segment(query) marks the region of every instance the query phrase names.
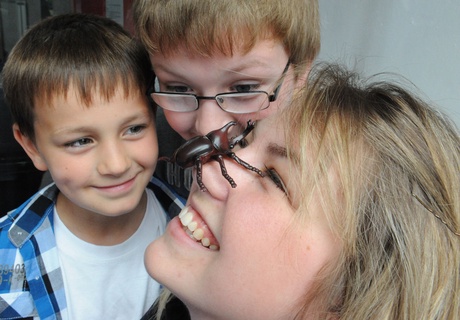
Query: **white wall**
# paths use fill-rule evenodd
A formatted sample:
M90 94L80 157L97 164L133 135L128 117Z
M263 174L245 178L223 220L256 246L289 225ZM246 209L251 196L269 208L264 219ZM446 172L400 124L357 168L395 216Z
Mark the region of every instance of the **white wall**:
M424 98L430 100L455 121L460 128L460 0L319 0L320 5L322 46L319 59L342 62L366 75L371 75L382 72L392 72L400 74L407 78L424 93Z

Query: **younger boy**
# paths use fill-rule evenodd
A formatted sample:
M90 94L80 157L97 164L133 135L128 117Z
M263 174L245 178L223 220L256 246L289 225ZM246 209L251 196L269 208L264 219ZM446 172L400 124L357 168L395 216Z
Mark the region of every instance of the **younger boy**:
M154 114L144 93L152 76L148 54L120 25L106 18L80 14L68 14L47 19L34 26L14 47L3 70L4 93L14 119L13 134L39 170L49 170L54 183L44 188L18 208L0 220L0 263L3 267L0 288L0 318L81 319L139 319L159 294L159 285L148 276L143 265L143 254L146 246L163 232L166 224L166 215L155 195L146 187L155 169L158 153Z
M151 96L164 114L170 126L180 137L169 132L161 111L157 120L161 156L171 156L174 150L184 141L179 138L189 139L197 135L202 136L235 120L238 124L229 135L237 135L246 125L248 120L259 120L289 104L295 89L304 85L309 68L319 51L320 39L318 0L267 0L263 1L231 0L197 0L193 1L171 0L136 0L133 5L133 19L137 35L148 50L156 77ZM173 186L186 199L191 180L191 174L169 163L160 162L155 174Z

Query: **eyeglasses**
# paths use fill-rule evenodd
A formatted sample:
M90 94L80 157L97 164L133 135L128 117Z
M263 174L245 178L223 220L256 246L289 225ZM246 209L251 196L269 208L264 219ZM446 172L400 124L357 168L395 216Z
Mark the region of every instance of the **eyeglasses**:
M154 90L159 87L157 77L154 78L154 85L150 88L149 93L150 96L157 105L164 109L176 112L189 112L198 110L200 100L215 100L220 108L227 112L238 114L242 114L255 112L269 108L270 103L276 100L284 79L284 77L289 68L290 63L289 59L281 76L281 82L275 89L271 95L264 91L236 92L221 93L214 96L200 96L193 94L186 93L156 92Z

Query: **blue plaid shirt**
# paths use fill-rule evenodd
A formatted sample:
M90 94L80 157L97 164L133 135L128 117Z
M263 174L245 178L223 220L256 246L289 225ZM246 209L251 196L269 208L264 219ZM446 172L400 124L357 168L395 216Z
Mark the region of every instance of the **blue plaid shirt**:
M49 320L54 319L67 319L67 306L62 274L60 267L53 226L53 211L58 192L57 186L52 184L40 191L15 210L11 212L0 220L0 319L19 319L23 318ZM185 200L179 197L158 179L153 178L147 187L152 189L165 210L171 217L176 215L183 208Z

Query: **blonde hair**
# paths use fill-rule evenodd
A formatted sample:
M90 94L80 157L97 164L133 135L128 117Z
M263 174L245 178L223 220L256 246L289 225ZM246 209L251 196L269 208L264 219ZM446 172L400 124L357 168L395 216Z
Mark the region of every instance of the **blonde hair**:
M326 310L318 318L363 319L455 319L460 313L460 199L460 137L453 124L444 116L401 86L387 82L366 83L355 74L335 65L317 65L311 73L307 88L291 107L284 110L285 122L290 124L287 134L289 154L297 152L301 174L296 176L302 204L298 211L300 216L310 198L312 186L321 184L321 197L328 219L343 243L343 251L333 266L328 266L318 280L316 290L306 296L298 314L299 319L305 318L312 303L325 305ZM332 167L338 179L323 179ZM325 181L330 185L324 189Z
M197 1L177 0L135 0L132 10L134 23L137 35L141 41L151 53L160 52L164 54L175 52L179 48L183 48L189 53L210 56L216 53L231 55L237 50L250 51L257 41L269 38L281 41L289 55L291 63L305 67L313 61L319 52L320 44L319 6L317 0L293 0L289 1L279 0L201 0Z

